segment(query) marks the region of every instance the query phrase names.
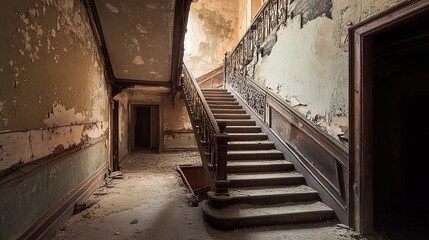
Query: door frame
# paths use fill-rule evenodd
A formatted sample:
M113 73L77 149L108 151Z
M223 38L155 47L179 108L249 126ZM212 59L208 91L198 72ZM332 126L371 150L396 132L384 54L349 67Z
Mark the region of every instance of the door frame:
M373 211L373 168L374 164L373 153L373 100L372 87L373 83L372 54L372 39L374 35L395 27L403 23L414 19L429 11L429 0L418 0L416 1L408 1L398 5L364 21L350 28L349 29L349 103L350 115L349 119L350 139L349 150L350 172L350 183L350 223L352 227L363 234L368 234L374 232Z
M164 151L163 124L162 126L163 120L163 106L162 102L149 102L131 101L133 102L129 102L129 132L128 137L129 151L130 153L133 149L133 144L135 148L135 141L136 140L132 141L133 136L135 133L135 109L140 106L143 107L157 106L158 108L158 125L159 127L158 132L159 136L158 141L158 153L162 153Z
M117 171L120 169L119 162L119 111L119 105L120 105L118 100L113 100L113 104L112 123L112 152L112 171Z

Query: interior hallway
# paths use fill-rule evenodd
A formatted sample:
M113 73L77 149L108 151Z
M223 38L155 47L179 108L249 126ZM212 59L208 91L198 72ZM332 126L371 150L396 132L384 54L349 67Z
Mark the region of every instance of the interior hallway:
M201 165L201 161L198 152L180 152L159 154L136 152L125 160L123 168L124 178L114 179L108 184L101 187L90 197L90 201L95 200L100 200L91 207L71 217L62 229L57 231L53 239L57 240L64 239L175 239L313 239L317 240L348 239L353 239L354 233L337 226L335 222L328 222L324 223L236 229L232 231L220 231L211 227L204 222L200 207L190 207L187 202L190 195L174 167L179 164Z

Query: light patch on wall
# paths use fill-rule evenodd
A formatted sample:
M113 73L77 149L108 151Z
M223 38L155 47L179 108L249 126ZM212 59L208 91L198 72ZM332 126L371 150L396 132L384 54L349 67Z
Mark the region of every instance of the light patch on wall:
M0 101L0 116L2 116L2 113L4 109L5 101Z
M43 121L47 126L61 126L84 122L85 118L84 115L80 113L76 113L74 108L68 109L68 110L63 106L55 103L54 105L51 113L49 113L48 118Z
M152 4L146 4L145 6L149 9L154 10L158 9L158 7L156 5Z
M132 62L133 64L138 65L142 65L144 64L144 60L143 62L142 56L135 56L134 60Z
M3 117L3 113L5 106L5 101L0 101L0 120L1 120L4 127L7 127L8 123L8 119Z
M140 24L139 23L136 27L137 31L141 34L146 34L147 32L146 28L142 25Z
M16 164L23 163L33 155L31 150L29 132L13 132L15 133L0 134L0 170L6 169Z
M83 144L85 140L91 140L106 136L107 132L107 124L101 122L59 127L47 129L39 129L30 131L6 133L0 134L0 171L9 168L13 165L27 163L50 155L59 153L69 148Z
M114 6L110 3L106 3L105 5L111 12L115 13L119 13L119 9Z
M135 45L138 53L139 51L140 53L140 47L139 40L134 37L133 36L132 41Z

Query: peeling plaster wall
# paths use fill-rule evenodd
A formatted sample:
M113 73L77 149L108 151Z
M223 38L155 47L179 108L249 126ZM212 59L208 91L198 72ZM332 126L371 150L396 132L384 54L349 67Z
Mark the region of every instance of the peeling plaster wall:
M129 95L127 91L122 91L122 93L116 96L115 100L119 101L119 154L119 160L121 160L125 158L129 153L128 145L128 141L129 113L129 109L128 102Z
M178 94L174 100L174 105L169 99L169 104L164 105L164 115L165 117L163 122L164 138L164 145L165 149L188 149L197 147L192 126L190 120L185 104L182 94Z
M344 133L348 126L348 25L357 23L405 0L356 1L348 0L328 0L318 1L317 6L312 2L299 0L288 6L294 18L288 20L286 26L282 26L277 33L277 42L273 48L271 54L261 58L255 67L255 80L278 94L307 117L323 128L333 136Z
M33 195L20 190L19 184L7 187L9 201L24 199L32 204L16 205L13 209L20 212L9 215L5 208L3 198L0 205L0 239L6 239L23 231L62 199L65 195L107 162L108 144L107 136L108 128L108 90L104 76L104 69L88 19L86 11L81 1L67 0L19 0L3 2L0 11L0 89L0 193L2 197L5 190L1 181L3 177L11 178L23 168L36 172L41 170L40 161L49 162L46 166L64 174L56 175L51 172L39 177L40 186L33 185L30 180L27 187L35 190ZM89 153L85 155L82 149L69 159L71 163L63 164L65 151L88 145L96 141L99 154ZM45 192L47 185L61 188L61 184L68 184L60 191L52 190ZM75 171L65 165L77 164L86 171ZM24 182L35 174L21 174Z
M26 163L79 144L83 141L100 137L106 133L108 125L107 96L107 86L104 80L103 68L83 5L71 0L59 1L16 1L4 3L0 10L2 35L8 37L0 38L0 66L3 70L0 74L0 100L1 104L0 143L3 147L0 153L0 170L6 169L15 164Z
M238 25L237 27L239 35L239 40L245 34L249 26L250 22L249 20L248 22L248 11L249 13L251 6L247 3L251 0L239 0L238 3L239 4L238 9L238 15L237 13L238 19Z
M238 17L237 17L239 1L221 0L222 1L210 0L200 0L196 3L193 3L190 10L186 36L185 37L185 53L184 58L188 66L194 77L198 77L222 65L224 60L224 53L231 50L238 42L239 34L236 29L238 24Z

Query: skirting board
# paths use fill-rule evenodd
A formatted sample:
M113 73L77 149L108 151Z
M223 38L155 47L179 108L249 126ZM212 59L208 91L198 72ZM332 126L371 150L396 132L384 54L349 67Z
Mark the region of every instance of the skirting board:
M96 171L93 175L83 182L73 191L69 193L66 197L53 208L31 226L20 236L16 239L30 239L45 240L51 239L56 230L60 228L73 214L75 205L77 202L81 202L87 199L101 184L108 169L108 164L106 163Z

